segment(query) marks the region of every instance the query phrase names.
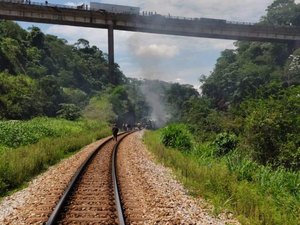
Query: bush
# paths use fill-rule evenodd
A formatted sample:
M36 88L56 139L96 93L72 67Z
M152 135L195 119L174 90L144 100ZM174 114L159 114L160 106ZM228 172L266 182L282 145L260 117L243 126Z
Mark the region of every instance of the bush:
M225 132L217 135L217 136L213 143L215 145L216 149L215 154L218 156L224 156L235 148L238 142L237 136L235 134L231 134L227 132Z
M57 113L57 116L58 114L60 118L62 118L73 121L77 119L81 116L80 112L80 108L74 104L60 104L61 108Z
M32 122L14 121L1 121L0 124L0 144L1 144L5 147L15 148L20 146L22 145L26 145L35 143L40 139L44 137L52 136L56 136L55 132L48 127L40 124L35 123L33 119Z
M176 175L189 190L194 197L204 197L210 200L214 205L215 214L222 208L227 208L226 212L233 212L242 224L249 224L257 225L262 224L267 225L280 224L299 225L299 190L300 172L291 172L284 169L278 169L274 171L271 167L266 167L254 162L240 157L236 151L229 154L222 158L213 158L210 152L212 152L211 145L207 143L200 144L188 154L171 149L167 150L158 140L159 132L145 132L144 140L150 151L154 153L159 161L171 168Z
M172 124L162 129L162 133L161 136L162 142L165 146L179 149L183 151L187 151L191 150L192 146L192 136L189 131L186 125L182 124Z
M33 144L44 138L49 137L58 137L70 134L78 133L86 129L90 129L96 122L79 121L73 122L66 120L62 119L42 118L37 118L27 121L15 121L17 120L9 121L0 121L0 151L5 148L15 148L26 145Z
M300 87L291 88L276 98L271 98L266 100L248 101L248 114L245 121L245 136L247 144L253 149L252 152L254 159L263 164L271 164L274 166L283 166L297 171L300 167L299 158L300 160L300 150L299 152L300 144L299 138L300 128L300 100L299 95L300 91Z

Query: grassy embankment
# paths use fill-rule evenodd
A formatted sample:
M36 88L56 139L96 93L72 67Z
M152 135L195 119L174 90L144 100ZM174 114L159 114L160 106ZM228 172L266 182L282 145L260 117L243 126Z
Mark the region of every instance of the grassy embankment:
M213 146L208 143L196 144L190 152L182 152L178 150L170 148L166 148L160 141L160 131L154 132L146 132L144 139L147 146L156 156L157 160L167 166L172 168L178 178L195 197L203 197L211 202L215 207L215 213L219 213L223 208L232 211L242 224L257 225L255 224L276 225L299 225L300 217L300 172L289 172L283 169L279 169L274 171L267 167L261 166L251 161L245 159L241 159L233 153L227 156L220 158L213 156Z
M8 192L20 187L35 176L45 170L50 166L58 162L62 159L79 150L84 146L100 138L110 135L110 130L107 124L98 121L84 120L73 122L61 119L40 118L36 118L30 121L0 121L0 196L5 196Z

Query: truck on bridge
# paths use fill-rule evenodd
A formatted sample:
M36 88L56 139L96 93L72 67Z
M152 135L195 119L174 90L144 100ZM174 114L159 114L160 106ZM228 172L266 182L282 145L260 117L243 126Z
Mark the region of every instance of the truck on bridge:
M90 10L101 11L103 12L114 13L132 14L139 15L140 9L139 7L128 6L122 5L108 4L104 3L92 2L90 4Z
M23 3L26 1L24 0L1 0L4 2L17 3Z

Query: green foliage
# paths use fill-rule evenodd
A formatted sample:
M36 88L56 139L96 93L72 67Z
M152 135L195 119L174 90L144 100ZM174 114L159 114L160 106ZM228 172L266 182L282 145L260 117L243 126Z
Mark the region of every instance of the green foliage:
M231 112L224 112L213 109L210 99L203 97L199 98L191 99L185 103L184 111L184 115L182 119L189 127L195 136L198 141L214 140L217 134L223 132L228 132L237 134L243 131L243 118L239 115L235 115L235 108L231 108Z
M73 134L78 133L91 126L83 121L79 121L75 123L61 119L37 118L30 121L0 121L0 145L13 148L26 145L37 143L38 141L47 137L59 137L68 134Z
M30 28L29 27L30 33L28 33L28 37L27 37L30 43L30 45L36 47L40 49L44 47L44 44L45 36L38 27L34 27L34 26Z
M19 187L26 182L63 158L68 156L82 147L100 138L107 137L110 133L110 128L104 123L97 121L89 121L73 122L62 120L63 119L57 120L41 118L32 122L36 129L31 130L32 133L27 133L26 137L30 138L33 136L40 138L37 143L30 145L20 147L16 149L7 149L0 152L0 196L5 195L9 191ZM42 138L45 134L45 128L48 128L48 132L52 132L61 135L49 135L48 138ZM26 127L30 129L31 125Z
M60 104L75 104L82 109L85 107L89 100L96 92L104 90L105 87L110 85L111 80L108 73L108 66L107 57L95 46L90 46L88 41L83 39L79 39L77 44L71 45L67 44L66 40L60 39L55 36L43 34L38 27L30 27L27 32L14 22L0 21L0 87L6 87L6 89L0 88L1 97L0 102L1 109L0 118L7 119L30 119L36 116L48 116L55 117L58 110L60 110ZM126 80L119 68L117 64L113 66L116 77L114 85L124 84ZM15 88L12 84L16 83Z
M177 121L181 119L182 117L183 110L182 109L184 108L185 104L189 99L198 97L199 93L190 85L181 85L177 83L175 83L170 85L170 86L166 91L165 96L168 107L173 121Z
M129 99L128 98L128 94L126 91L126 87L124 86L118 86L114 88L113 87L112 92L110 98L110 102L112 103L113 107L113 111L116 112L117 115L120 115L125 112L128 104Z
M89 103L85 108L82 113L84 118L96 120L105 121L112 121L115 119L115 115L112 109L112 106L108 98L109 98L107 94L104 94L96 96L92 98L91 98Z
M200 80L203 82L202 86L203 94L212 99L215 106L221 110L227 110L230 106L239 104L246 99L255 96L257 89L266 85L275 80L280 80L280 76L276 73L277 69L276 66L269 62L269 58L274 58L271 54L256 43L249 44L248 48L239 54L236 54L235 58L230 57L230 59L223 59L222 57L229 57L227 53L223 55L217 63L216 68L212 74L208 77L204 77Z
M237 41L235 50L224 50L217 61L214 71L208 76L204 76L199 80L203 83L201 87L203 96L199 99L192 99L185 103L185 111L183 115L183 120L197 135L197 140L204 141L213 140L217 133L231 132L239 135L239 153L241 157L250 156L255 162L265 165L270 164L274 169L282 167L298 171L300 158L299 137L300 130L299 115L300 53L300 49L293 50L287 44ZM261 23L275 25L299 25L300 4L295 4L294 0L276 0L268 7L266 16L262 18ZM203 104L206 99L210 104Z
M87 105L88 99L89 96L84 92L79 89L67 88L63 88L63 93L64 97L68 103L69 102L70 104L74 104L80 107L83 107Z
M147 82L148 81L142 81L130 78L129 82L126 86L129 101L130 101L134 111L135 119L135 123L141 123L142 121L146 121L150 119L151 112L152 110L147 99L148 96L142 91L143 87ZM124 120L126 121L124 122L130 122L128 121ZM127 117L129 116L128 114Z
M300 8L299 4L295 4L295 0L276 0L268 7L267 11L267 15L264 19L263 22L265 22L269 24L280 25L287 25L292 24L298 26L300 25L299 20L299 12Z
M0 115L0 119L4 118L11 119L22 119L20 118L28 119L33 116L37 116L42 112L42 108L38 90L36 82L30 78L26 76L21 75L17 76L12 76L8 74L4 73L0 73Z
M40 96L43 106L43 110L47 116L56 116L57 111L60 109L60 104L64 103L63 102L63 91L55 77L49 75L39 79L38 84L38 88L42 91Z
M60 104L61 108L57 113L57 115L61 118L63 118L69 120L77 120L80 116L81 115L80 108L73 104Z
M176 148L183 151L190 151L192 147L192 136L186 126L187 125L181 124L172 124L162 129L161 138L163 144L168 147Z
M247 143L253 148L253 155L256 160L264 164L270 163L273 165L282 165L292 169L299 169L300 167L299 161L300 157L299 152L300 142L299 138L300 128L300 100L299 96L300 92L300 87L293 87L281 93L282 94L276 98L270 98L266 100L249 101L247 107L246 127L245 134Z
M140 122L144 119L149 117L150 110L145 98L142 94L140 90L140 85L137 80L131 79L131 84L122 85L114 87L109 87L103 91L91 98L89 103L83 111L83 117L93 119L97 119L107 121L111 123L117 123L120 127L123 123L127 123L132 125L138 122Z
M130 80L131 84L124 85L116 87L111 90L107 88L106 93L110 93L109 100L112 105L112 108L117 117L111 122L117 123L120 127L124 123L133 125L138 122L140 122L148 117L150 113L150 109L140 89L142 85L132 79Z
M239 219L242 224L285 224L298 225L300 211L299 207L300 201L300 194L299 190L300 176L300 172L290 172L283 169L274 170L268 167L265 167L246 159L242 160L236 152L232 152L224 157L215 158L214 151L209 143L199 144L188 154L171 149L165 149L164 145L159 141L161 134L158 132L146 132L144 140L149 149L157 156L157 160L167 166L172 168L174 172L194 196L199 197L204 197L214 204L216 213L220 212L224 208L232 212Z
M237 145L238 141L237 137L235 134L227 133L229 132L225 132L217 135L216 138L213 143L215 145L216 149L215 154L218 156L223 156L234 150Z
M22 48L19 42L12 37L5 37L7 38L0 39L0 43L1 45L0 50L3 56L7 61L8 62L7 69L10 72L15 74L18 73L24 73L25 71L23 66L22 63L24 60L22 52Z
M300 49L299 49L294 52L294 53L290 55L286 63L285 68L285 74L283 78L283 80L286 86L297 85L299 85L300 83Z

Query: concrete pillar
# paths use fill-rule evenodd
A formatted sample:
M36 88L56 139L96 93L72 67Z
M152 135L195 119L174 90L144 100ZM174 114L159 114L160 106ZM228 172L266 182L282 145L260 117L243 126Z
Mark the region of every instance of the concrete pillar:
M300 41L295 41L295 50L299 48L300 48Z
M113 28L113 24L110 24L108 28L108 54L109 72L110 79L112 83L112 84L116 84L116 79L114 73L114 37Z
M300 48L300 41L289 41L288 44L288 49L290 53L290 54L294 52L296 49Z

